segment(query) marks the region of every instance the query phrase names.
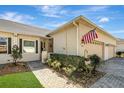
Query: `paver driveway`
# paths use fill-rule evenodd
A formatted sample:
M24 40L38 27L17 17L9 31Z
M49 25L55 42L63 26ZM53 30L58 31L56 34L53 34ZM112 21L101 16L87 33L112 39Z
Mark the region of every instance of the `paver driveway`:
M124 59L120 58L114 58L110 60L109 59L106 63L105 61L105 64L101 65L98 69L100 71L108 73L107 74L96 82L96 83L91 86L93 88L124 88Z

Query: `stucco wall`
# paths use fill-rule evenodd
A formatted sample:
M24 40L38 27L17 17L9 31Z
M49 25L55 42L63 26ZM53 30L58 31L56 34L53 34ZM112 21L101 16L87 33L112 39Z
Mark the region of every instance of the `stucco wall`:
M53 49L54 53L59 53L62 54L60 53L65 54L72 55L76 55L76 47L77 49L76 44L76 28L74 26L70 26L70 27L65 28L61 30L61 31L57 33L52 36L53 38Z
M53 49L54 53L59 53L66 54L66 31L62 31L53 35L54 39L53 40L54 44L53 45Z

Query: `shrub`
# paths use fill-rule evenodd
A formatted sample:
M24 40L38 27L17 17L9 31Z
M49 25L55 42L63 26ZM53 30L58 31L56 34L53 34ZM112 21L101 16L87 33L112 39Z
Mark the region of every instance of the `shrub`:
M62 68L62 69L68 77L69 76L76 70L76 69L77 68L71 65L69 65L67 66Z
M50 57L52 60L58 60L62 65L64 67L71 65L77 68L82 64L84 64L84 62L85 58L80 56L71 55L57 54L51 54Z
M52 54L51 53L50 58L48 61L48 65L54 68L54 69L58 69L60 70L62 66L62 70L66 73L66 75L70 76L74 71L85 71L86 73L90 73L96 70L96 66L98 66L101 60L100 57L99 58L96 54L92 55L91 55L87 58L79 56L71 55L57 54ZM85 61L90 61L90 64L85 64Z
M17 45L14 45L12 49L12 54L10 55L14 58L13 59L14 62L16 66L17 64L17 60L22 58L22 54L19 49Z
M89 58L91 62L91 66L93 66L92 72L93 71L95 71L97 66L100 64L101 60L101 58L95 54L91 55L90 54Z
M48 58L50 59L46 59L48 60L46 61L49 67L50 65L51 67L52 61L52 59Z
M52 67L57 70L60 70L61 64L59 61L55 60L56 61L51 62L51 67Z
M119 57L121 57L122 52L118 51L117 53L116 51L116 55Z

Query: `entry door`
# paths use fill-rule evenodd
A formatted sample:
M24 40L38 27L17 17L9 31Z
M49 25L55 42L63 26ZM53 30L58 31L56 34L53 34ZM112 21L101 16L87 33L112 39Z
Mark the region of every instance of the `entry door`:
M108 58L108 46L105 46L104 55L105 58L103 59L107 60Z

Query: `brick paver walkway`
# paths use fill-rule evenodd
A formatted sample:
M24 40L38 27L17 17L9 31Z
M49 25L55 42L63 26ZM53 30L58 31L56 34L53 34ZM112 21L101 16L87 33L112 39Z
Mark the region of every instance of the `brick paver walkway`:
M68 82L67 78L64 78L59 76L54 72L50 69L48 68L40 62L29 62L29 64L28 62L29 66L37 78L44 87L49 88L79 88L80 86L79 85L75 85L71 83L68 83Z
M106 63L102 65L97 69L100 71L108 73L107 74L96 82L96 83L91 86L93 88L124 88L124 59L114 58L106 62L104 62Z

